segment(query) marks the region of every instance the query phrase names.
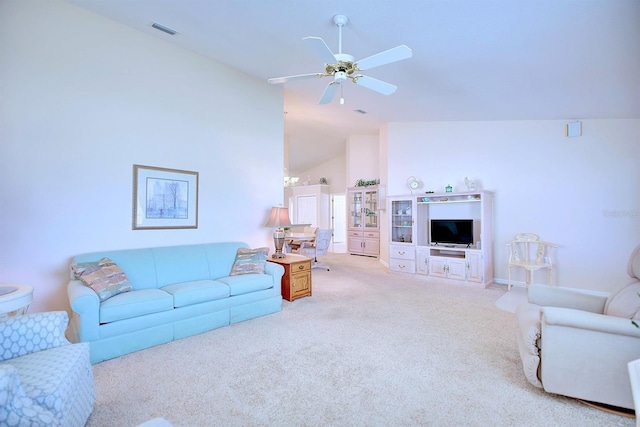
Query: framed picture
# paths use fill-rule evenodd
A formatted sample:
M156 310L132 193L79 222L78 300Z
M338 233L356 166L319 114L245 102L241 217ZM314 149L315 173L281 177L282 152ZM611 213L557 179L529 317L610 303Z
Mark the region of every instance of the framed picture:
M138 165L133 165L133 223L132 228L136 230L147 229L179 229L198 228L198 172L171 169Z

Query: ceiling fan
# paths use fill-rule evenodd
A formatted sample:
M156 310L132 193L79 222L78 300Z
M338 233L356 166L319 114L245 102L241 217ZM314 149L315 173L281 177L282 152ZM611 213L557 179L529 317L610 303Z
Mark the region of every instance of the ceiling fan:
M339 31L339 46L338 53L334 54L321 37L307 37L303 38L321 58L325 63L324 73L312 73L267 79L270 84L282 84L290 81L314 78L333 77L333 81L327 86L320 99L319 104L327 104L331 102L340 85L348 79L356 84L385 95L390 95L396 91L397 86L377 79L360 74L361 71L368 70L383 65L410 58L412 54L412 50L404 44L396 47L373 55L360 60L355 61L353 56L342 52L342 29L350 20L344 15L334 15L333 20Z

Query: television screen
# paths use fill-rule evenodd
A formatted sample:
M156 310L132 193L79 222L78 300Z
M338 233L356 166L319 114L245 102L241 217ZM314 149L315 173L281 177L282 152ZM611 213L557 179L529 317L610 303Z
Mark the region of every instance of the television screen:
M445 219L432 219L430 229L431 233L430 240L432 244L462 244L469 245L473 244L473 220Z

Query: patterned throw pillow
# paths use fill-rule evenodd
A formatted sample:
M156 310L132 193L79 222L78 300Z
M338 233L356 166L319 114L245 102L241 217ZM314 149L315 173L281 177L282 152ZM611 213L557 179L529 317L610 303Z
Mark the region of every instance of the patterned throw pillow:
M267 256L269 251L269 247L262 247L254 249L238 248L236 256L230 275L255 274L263 274L265 271L265 267Z
M79 279L86 286L94 290L98 295L102 302L120 293L131 291L133 288L126 275L113 261L108 258L104 258L97 262L89 262L74 264L71 268L75 278Z

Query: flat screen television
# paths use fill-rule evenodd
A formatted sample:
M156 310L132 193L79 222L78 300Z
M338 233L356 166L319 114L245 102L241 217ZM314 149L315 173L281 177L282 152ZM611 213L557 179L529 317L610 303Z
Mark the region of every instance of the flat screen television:
M473 219L432 219L430 223L430 238L431 244L454 245L466 245L468 246L473 244Z

